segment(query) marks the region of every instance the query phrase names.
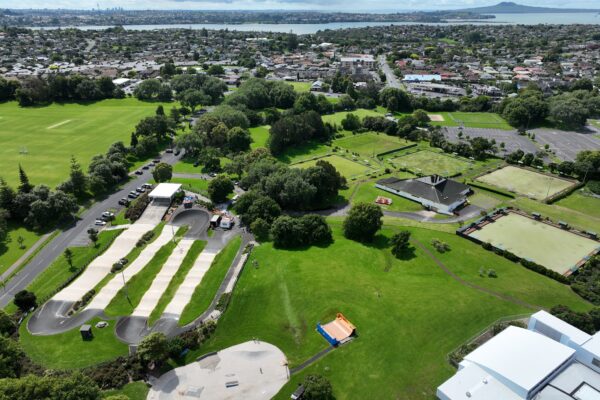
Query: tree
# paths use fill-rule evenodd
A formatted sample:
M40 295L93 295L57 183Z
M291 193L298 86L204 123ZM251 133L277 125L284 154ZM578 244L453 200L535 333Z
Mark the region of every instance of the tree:
M212 102L211 97L205 94L204 91L196 89L188 89L179 96L182 105L190 108L194 112L197 106L204 104L211 104Z
M93 380L89 377L79 372L69 375L48 374L43 376L28 375L19 379L6 379L0 380L0 398L4 399L19 400L44 399L49 400L97 400L100 396L100 390Z
M360 128L361 126L361 122L359 117L354 114L350 113L348 113L344 119L341 122L343 129L349 131L354 131Z
M18 192L21 193L30 193L33 188L34 187L30 184L29 179L27 175L20 164L19 165L19 176L20 184L18 188Z
M380 207L374 204L366 203L358 203L351 208L343 224L344 234L346 238L363 242L367 242L371 241L376 233L381 227L383 214Z
M215 203L221 203L227 200L228 195L233 192L234 188L233 183L230 178L225 175L219 175L210 181L208 185L208 191L210 199Z
M89 239L92 243L95 248L99 239L97 230L93 228L91 228L87 231Z
M584 127L589 116L589 111L581 101L575 98L569 98L553 101L552 105L550 109L550 114L553 120L561 127L568 129L578 129Z
M308 375L304 378L303 385L305 389L302 398L306 400L333 400L335 399L332 388L331 383L324 377L320 375Z
M160 162L162 163L157 164L154 169L152 173L154 180L159 183L169 181L172 177L172 167L170 164L164 163Z
M25 354L17 342L11 339L1 336L0 337L0 378L16 378L20 376Z
M22 290L15 294L13 302L21 311L25 312L37 305L37 300L35 294L26 290Z
M210 66L207 71L207 74L212 75L224 75L225 73L224 69L221 65L215 64L214 64Z
M69 247L64 250L64 251L63 255L71 269L73 268L73 254Z
M0 336L9 336L13 334L16 330L16 325L12 318L4 311L0 309Z
M401 258L404 253L409 247L409 242L411 233L405 230L393 235L391 240L392 246L392 254L397 258Z
M86 192L87 186L87 178L85 174L82 170L80 165L77 161L74 156L71 157L70 176L70 181L74 195L78 197L82 196Z
M166 360L168 356L168 344L166 336L160 332L153 332L142 340L139 345L137 351L137 355L142 362L149 363L154 362L159 364Z
M293 51L298 48L298 38L296 34L291 33L287 35L286 46L288 50Z
M269 232L270 228L268 222L261 218L257 218L250 226L250 229L258 241L263 241L268 240L269 236Z
M249 150L252 142L252 138L248 130L238 127L234 127L228 131L227 136L227 146L230 151L234 153L237 153Z

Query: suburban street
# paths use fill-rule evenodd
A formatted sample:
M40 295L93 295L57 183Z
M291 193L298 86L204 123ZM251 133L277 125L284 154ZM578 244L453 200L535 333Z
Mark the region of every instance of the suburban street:
M81 237L86 237L88 228L93 225L95 220L105 211L110 208L119 210L123 207L118 205L118 199L125 197L131 191L152 179L151 170L144 170L142 175L133 175L130 181L124 184L120 190L109 195L104 199L93 204L89 209L85 210L76 222L71 226L64 230L42 249L38 253L27 265L0 289L0 307L6 306L12 299L16 293L25 288L46 268L52 263L52 261L61 255L67 247L74 245L81 245ZM176 156L173 154L163 153L161 161L169 164L173 164L178 161L181 156Z
M391 87L398 88L402 88L402 85L390 67L387 63L385 55L380 55L379 60L380 66L386 77L386 86Z

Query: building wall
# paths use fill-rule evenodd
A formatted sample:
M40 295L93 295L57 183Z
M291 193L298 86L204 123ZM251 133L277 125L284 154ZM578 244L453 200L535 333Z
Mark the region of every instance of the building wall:
M380 184L376 184L375 186L380 189L417 202L421 204L425 207L433 209L439 213L449 215L453 215L453 211L464 203L465 199L459 200L449 205L446 205L439 203L434 202L430 200L418 197L406 192L400 191L394 189Z

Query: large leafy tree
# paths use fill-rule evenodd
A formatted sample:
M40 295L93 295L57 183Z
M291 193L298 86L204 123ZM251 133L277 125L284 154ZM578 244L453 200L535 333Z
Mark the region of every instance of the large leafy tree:
M372 241L375 235L382 225L382 220L383 214L380 207L374 204L366 203L358 203L351 208L343 224L344 235L349 239L355 240L363 242L368 242Z

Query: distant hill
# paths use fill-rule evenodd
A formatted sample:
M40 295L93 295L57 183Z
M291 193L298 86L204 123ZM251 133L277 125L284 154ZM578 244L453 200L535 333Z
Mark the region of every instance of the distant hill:
M593 9L553 8L529 6L519 4L512 2L502 2L492 6L480 7L457 10L454 11L484 14L504 14L509 13L513 14L540 13L577 13L600 12L600 9Z

